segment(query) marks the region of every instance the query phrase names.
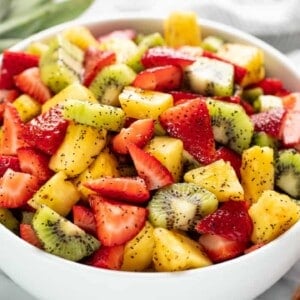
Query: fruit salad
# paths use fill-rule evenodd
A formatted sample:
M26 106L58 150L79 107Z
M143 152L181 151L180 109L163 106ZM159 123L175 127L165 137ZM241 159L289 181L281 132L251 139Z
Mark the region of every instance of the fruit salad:
M255 46L233 43L218 36L203 36L195 14L187 12L173 12L164 22L162 31L145 34L126 27L97 37L87 27L75 26L64 30L46 42L34 42L23 51L5 50L0 71L0 120L1 124L0 149L0 222L23 240L51 254L94 267L127 271L176 271L205 267L245 255L273 241L300 220L300 93L287 90L280 79L267 76L264 66L264 52Z

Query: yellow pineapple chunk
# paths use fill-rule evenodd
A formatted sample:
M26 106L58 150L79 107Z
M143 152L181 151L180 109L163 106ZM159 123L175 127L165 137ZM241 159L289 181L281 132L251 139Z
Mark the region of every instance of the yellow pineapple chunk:
M189 46L201 46L201 30L198 24L197 19L197 15L193 12L172 12L169 16L164 23L164 36L167 45L172 47Z
M154 236L155 244L153 254L153 260L154 266L157 271L178 271L208 266L212 264L210 260L205 253L199 243L195 241L184 235L174 231L170 231L166 229L158 227L154 229Z
M83 26L74 26L76 27L71 27L63 31L63 36L72 43L83 50L86 50L89 46L93 46L98 47L99 43L92 34L89 29Z
M104 148L89 167L85 170L76 178L75 183L78 187L83 199L87 199L89 194L96 193L84 186L83 183L88 181L94 179L106 176L115 177L119 177L118 164L117 160L114 155L110 152L108 148Z
M264 147L254 146L242 152L241 180L241 183L244 189L245 196L245 200L252 202L256 202L261 195L265 190L274 190L274 166L273 149L269 147Z
M34 99L29 96L25 94L22 94L22 95L15 99L13 103L13 105L17 110L21 119L23 122L27 122L31 120L33 118L40 114L41 110L41 104Z
M61 104L68 99L86 100L94 103L98 103L94 95L89 89L77 82L76 82L69 85L43 104L42 109L43 113L47 111L52 107L56 106L57 104Z
M82 172L92 163L94 159L101 151L104 147L106 143L106 130L99 130L94 127L86 125L74 123L71 122L69 125L64 139L60 146L55 153L51 158L49 164L49 168L56 172L60 171L64 171L68 177L74 177L78 175Z
M151 264L153 255L154 243L153 226L147 221L145 225L142 229L134 238L125 244L123 259L123 263L121 269L127 271L142 271L146 269Z
M300 212L299 208L295 202L291 198L284 194L281 194L275 191L267 190L262 193L257 202L252 205L249 210L249 214L252 219L253 223L253 230L251 239L253 243L265 243L270 242L290 228L294 224L300 219Z
M27 47L26 51L27 53L39 56L41 56L48 50L49 46L46 44L42 42L33 42Z
M262 50L254 46L240 44L234 43L227 43L220 47L217 53L218 56L235 64L239 66L243 67L248 71L241 83L242 86L246 86L257 82L261 80L265 77L264 59L264 55Z
M151 118L157 120L160 114L168 108L173 106L173 97L169 94L160 92L145 90L138 88L127 86L123 90L119 97L120 104L126 115L128 117L139 119Z
M178 139L166 136L156 136L147 144L144 150L152 155L158 159L170 172L174 178L175 182L179 182L182 172L182 165L183 145L182 141Z
M206 189L215 194L219 201L226 201L230 200L243 201L244 199L244 192L242 187L233 168L229 162L226 162L222 159L214 162L206 166L199 167L191 170L187 172L184 176L184 181L194 183L201 187Z
M40 207L43 203L55 211L62 216L66 216L71 210L73 206L79 199L80 195L75 186L72 182L67 180L67 177L65 173L61 171L52 176L34 195L28 202L29 205L36 209Z

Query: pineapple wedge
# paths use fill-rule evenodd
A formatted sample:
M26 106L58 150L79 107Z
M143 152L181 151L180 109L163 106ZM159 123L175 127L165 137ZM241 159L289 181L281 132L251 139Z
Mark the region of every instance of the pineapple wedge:
M153 254L153 261L155 270L160 271L178 271L196 268L204 267L212 264L210 260L205 253L201 247L200 244L185 236L177 232L158 227L154 229L154 236L155 244Z
M98 103L98 102L94 95L91 91L81 84L77 82L74 83L69 85L46 102L43 104L42 109L42 114L58 104L61 104L68 99L74 99L86 101L89 101L93 103Z
M173 98L171 94L165 93L145 90L138 88L127 86L123 90L119 97L120 104L126 115L128 117L139 119L151 118L157 120L160 114L167 109L173 106Z
M14 100L13 105L17 110L21 119L25 123L29 121L33 118L40 114L41 110L41 104L26 94L23 94Z
M65 173L61 171L52 176L34 195L28 202L29 205L36 209L40 207L42 204L46 205L55 211L62 216L66 216L71 210L74 205L80 199L80 195L75 186L72 182L67 180L67 177Z
M254 244L270 242L290 228L294 224L300 219L300 210L298 205L290 198L286 195L274 191L268 190L262 193L257 202L252 205L249 210L249 214L252 219L253 223L253 230L251 239Z
M273 190L274 188L275 173L274 164L273 149L269 147L265 147L253 146L243 152L242 156L241 177L241 182L244 189L245 195L245 200L252 202L256 202L261 195L265 190Z
M251 84L256 83L263 79L265 76L264 60L264 56L263 51L256 47L252 46L234 43L235 44L226 43L222 46L221 46L217 53L218 56L235 64L239 66L244 67L247 71L247 73L241 82L241 86L246 86Z
M164 35L167 45L171 47L190 46L201 46L201 32L200 27L197 22L197 15L192 12L174 12L164 21Z
M63 36L73 44L85 51L89 46L99 47L99 43L92 34L89 29L83 26L75 26L67 29L63 31Z
M60 171L64 171L66 175L70 177L74 177L78 175L82 172L92 163L94 159L101 151L104 147L106 143L106 138L107 130L99 130L91 126L80 124L70 123L67 129L65 137L62 143L58 149L55 153L51 158L49 164L49 168L56 172Z
M154 245L154 237L153 233L154 229L152 225L147 221L142 230L131 240L125 244L123 259L123 263L121 269L127 271L142 271L149 267L152 261Z
M181 178L182 172L182 164L183 146L183 142L179 139L174 138L166 136L156 136L147 144L144 150L152 155L158 159L170 172L174 178L175 182L179 182Z
M74 182L78 188L79 192L80 192L83 199L87 199L90 194L95 193L91 190L85 187L83 183L93 179L99 178L104 176L119 177L118 164L117 160L114 155L110 152L108 148L103 149L90 166L79 175Z
M229 162L226 162L222 159L214 162L206 166L201 167L188 171L184 176L184 180L187 182L191 182L196 184L203 188L204 188L215 194L219 201L226 201L230 200L243 201L244 199L244 192L242 187L233 168Z

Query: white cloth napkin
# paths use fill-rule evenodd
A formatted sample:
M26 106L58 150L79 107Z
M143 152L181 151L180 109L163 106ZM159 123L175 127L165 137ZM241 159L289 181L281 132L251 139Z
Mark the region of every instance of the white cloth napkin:
M99 0L95 0L94 4L80 18L88 18L131 13L135 12L141 15L147 15L152 14L156 16L165 15L169 12L182 9L193 10L201 17L221 22L251 33L261 38L288 55L293 62L300 67L300 5L299 0L205 0L198 1L188 0L132 0L128 1L124 0L113 0L107 1ZM293 293L297 285L300 285L300 260L286 275L267 291L257 298L257 300L274 300L291 299ZM0 299L7 300L37 300L14 283L0 271Z

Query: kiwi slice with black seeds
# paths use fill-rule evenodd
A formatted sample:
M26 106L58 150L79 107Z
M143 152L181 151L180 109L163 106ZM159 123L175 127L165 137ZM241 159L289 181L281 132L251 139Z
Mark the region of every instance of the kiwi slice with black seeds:
M33 228L42 244L45 251L69 260L78 261L85 257L90 255L100 247L100 242L94 237L88 234L77 226L48 207L43 204L36 212L32 221Z

